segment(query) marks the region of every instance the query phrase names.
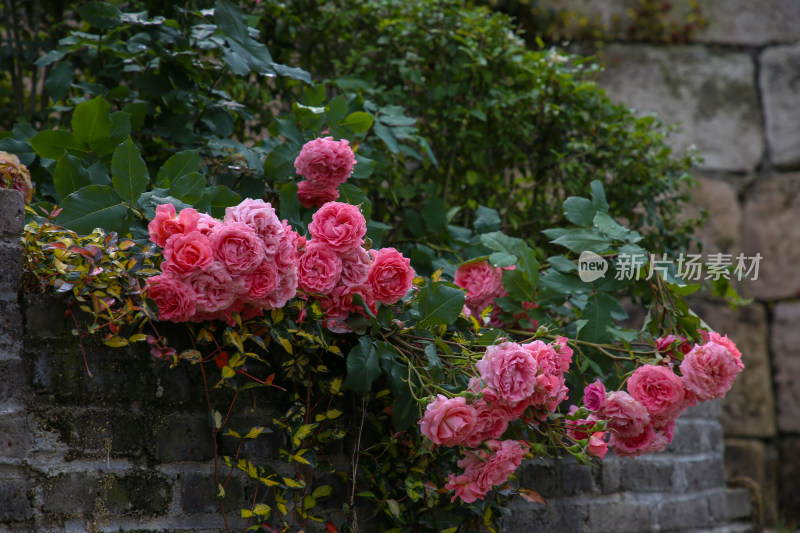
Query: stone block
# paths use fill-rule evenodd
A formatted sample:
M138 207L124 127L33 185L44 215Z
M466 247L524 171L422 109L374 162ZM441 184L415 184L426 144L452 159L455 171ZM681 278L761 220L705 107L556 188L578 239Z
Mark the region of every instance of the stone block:
M777 455L772 447L765 445L761 440L732 438L725 441L725 461L727 478L729 486L741 487L748 493L748 504L751 499L755 502L755 506L759 511L759 523L773 524L778 520L777 498Z
M725 468L722 455L721 455L693 456L691 459L685 458L676 463L676 470L674 479L676 480L675 487L675 491L694 492L715 488L720 488L725 486ZM685 486L681 487L684 482Z
M547 499L547 506L543 506L537 503L526 502L520 498L514 498L509 506L510 514L504 518L503 523L507 531L514 532L550 531L560 533L580 533L586 530L583 525L588 519L588 507L570 498L560 499Z
M755 66L752 59L747 53L733 52L715 52L705 47L692 45L663 47L644 45L612 44L604 48L607 68L598 80L614 101L635 108L640 114L657 113L667 124L680 123L680 131L671 136L670 145L680 153L693 145L697 146L705 161L701 168L716 171L753 171L762 159L764 148L761 113L755 79Z
M22 412L7 414L0 412L0 459L16 461L27 458L29 456L33 442L28 421Z
M215 513L219 511L220 500L216 496L218 492L213 475L192 473L187 473L180 476L180 487L181 509L186 513ZM222 501L228 509L236 509L245 507L250 504L244 498L245 492L243 483L239 476L232 476L225 489L225 497Z
M34 511L28 494L32 487L28 480L8 477L6 472L0 472L0 524L6 524L23 521L32 517Z
M779 446L779 499L778 504L783 513L783 522L788 523L800 523L800 460L800 438L795 436L782 439Z
M80 472L72 472L62 474L43 480L41 485L42 495L42 510L47 513L52 513L62 515L83 515L91 513L102 493L99 479L96 473Z
M53 339L63 336L65 329L65 313L66 307L63 299L53 295L26 293L23 297L23 302L26 338L35 339Z
M722 402L718 399L713 401L703 402L698 403L694 406L690 407L681 414L681 418L688 419L695 419L716 420L721 416L722 410Z
M657 504L661 499L660 495L645 495L650 497L645 497L624 492L623 495L589 502L588 507L588 520L587 527L583 530L595 533L640 533L644 531L655 531L657 526L656 515Z
M703 16L708 22L706 28L698 30L695 40L704 42L743 45L765 45L777 42L796 41L800 36L800 27L797 22L800 18L800 5L794 0L761 0L754 2L747 0L701 0L699 4Z
M726 502L727 518L730 520L741 520L751 518L753 513L753 507L750 493L747 489L741 488L736 489L726 489Z
M154 445L150 423L151 417L130 409L114 408L77 408L60 409L49 406L40 413L44 426L57 432L61 441L69 446L69 457L134 457L151 456Z
M11 347L15 347L20 345L22 340L23 330L22 314L16 300L0 300L0 345Z
M776 387L777 421L778 429L787 432L800 432L800 382L797 378L800 373L800 354L796 351L800 343L800 302L779 302L774 307L771 339L774 369L774 379Z
M670 492L673 488L673 476L677 460L665 460L660 456L643 456L634 458L624 458L620 460L621 470L620 481L621 479L620 489L624 491L639 492Z
M274 415L272 411L264 409L248 409L232 416L228 423L227 428L235 431L241 435L245 435L254 427L265 427L264 431L255 439L244 441L241 448L242 456L252 458L256 460L275 459L279 458L279 450L281 445L282 431L277 431L271 427L271 421ZM221 455L235 455L240 440L230 436L222 436L220 443ZM335 453L332 448L327 453Z
M691 308L717 331L728 336L734 341L741 352L745 368L737 377L732 388L722 402L722 415L720 419L726 436L770 437L775 435L775 404L773 390L771 364L769 354L766 308L756 303L733 311L727 303L717 300L695 299L691 301Z
M779 167L796 167L800 162L800 124L788 110L797 109L800 103L800 43L794 45L769 47L762 52L759 58L760 66L759 79L764 111L765 131L769 157L772 163ZM797 4L797 17L794 21L800 32L797 22L800 18L800 4Z
M27 387L27 375L22 361L18 359L0 359L0 402L20 400Z
M658 509L656 521L662 530L685 530L691 528L705 527L713 525L715 521L715 517L709 512L709 503L707 497L689 496L670 497L665 497Z
M761 256L757 279L750 279L744 285L747 295L762 300L772 300L798 296L800 292L800 271L797 267L800 262L800 248L791 244L800 241L800 173L793 173L770 176L764 176L755 181L745 194L743 228L743 254L748 257Z
M0 236L9 238L15 241L18 236L22 233L24 226L24 200L22 194L17 191L8 189L0 189Z
M11 242L0 240L0 299L10 301L16 303L18 290L19 292L22 276L22 269L24 256L21 246L16 242Z
M698 217L703 209L709 214L707 222L695 232L695 236L699 239L703 246L703 255L714 253L729 253L735 255L741 251L742 227L742 210L736 190L728 181L697 175L698 185L691 190L691 200L682 213L686 218Z
M213 457L214 449L208 416L192 413L177 413L166 416L158 421L156 432L156 459L163 462L180 461L202 461Z
M712 452L721 454L723 447L722 427L715 421L696 419L685 419L681 417L676 422L673 440L668 446L664 453L687 454Z

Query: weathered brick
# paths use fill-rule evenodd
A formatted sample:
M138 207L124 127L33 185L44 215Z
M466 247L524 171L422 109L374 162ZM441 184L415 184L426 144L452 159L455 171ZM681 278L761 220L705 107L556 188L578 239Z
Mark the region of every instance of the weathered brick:
M779 452L780 469L779 474L779 505L784 513L783 519L787 522L800 523L800 462L798 458L800 454L800 438L787 436L780 441Z
M711 526L715 522L714 517L710 515L708 500L702 496L683 496L677 497L673 496L661 502L657 515L657 522L661 529L668 530L672 529L681 530L692 528Z
M689 408L681 414L681 418L687 419L692 418L700 418L714 420L718 419L720 417L722 409L722 404L720 400L712 400L714 401L700 402L696 405Z
M53 429L59 433L61 441L69 446L71 457L91 457L96 456L107 457L137 457L147 455L152 455L154 446L150 424L151 416L119 408L77 408L60 409L46 408L40 415L45 426Z
M16 300L0 300L0 341L7 346L21 342L23 333L22 315ZM2 277L3 273L0 273L0 277Z
M580 533L584 531L583 525L588 519L588 507L577 502L570 498L560 499L547 499L547 507L536 503L527 502L516 497L509 506L510 514L503 521L506 530L510 532L523 532L550 531L560 533Z
M637 533L654 530L655 522L655 511L658 500L654 498L648 498L628 493L591 501L588 505L588 526L584 529L593 533Z
M24 225L24 200L22 194L17 191L8 189L0 189L0 235L11 240L22 233Z
M777 453L773 446L756 439L725 438L725 462L728 484L752 489L752 495L761 511L762 522L766 524L774 524L778 520L777 495L778 475L778 460Z
M181 507L184 513L214 513L219 511L220 501L217 497L218 489L213 475L192 473L185 473L180 476L180 489ZM250 503L244 498L245 492L240 476L233 475L225 488L225 497L223 501L227 509L235 509L242 508Z
M621 482L622 459L617 457L613 455L608 455L603 460L600 467L601 469L602 490L604 494L618 493Z
M0 360L0 402L12 400L19 400L22 396L27 387L27 376L22 361L18 359L8 359L4 360Z
M23 253L20 245L16 243L10 243L0 239L0 299L10 301L16 301L16 296L21 284L23 259Z
M780 302L775 305L771 335L774 370L774 379L776 386L776 403L778 412L777 421L779 429L786 432L800 432L800 381L796 377L800 371L800 359L796 351L800 337L800 303L794 302Z
M643 456L634 458L625 458L620 461L621 469L621 490L637 492L669 492L673 487L673 477L676 461L672 460L666 460L659 456Z
M750 491L744 488L727 489L726 494L726 515L728 520L738 520L751 518L753 514L753 506Z
M722 443L722 429L719 423L709 420L693 418L683 419L682 417L677 420L673 440L664 452L669 453L678 453L685 454L707 452L721 453L723 448Z
M29 294L24 294L23 302L25 323L25 333L27 339L49 339L61 337L64 333L66 324L65 313L66 307L63 298L54 295L42 294Z
M32 440L28 421L23 413L4 414L0 413L0 458L18 460L28 457L31 450Z
M765 115L765 131L768 144L768 152L773 163L778 166L795 166L800 163L800 149L797 145L800 141L800 127L786 110L796 108L800 103L800 97L797 90L798 62L800 58L800 45L794 44L786 46L776 46L765 49L759 58L760 68L759 82Z
M675 491L697 491L725 486L725 471L723 459L721 454L702 457L683 458L681 461L676 462L676 467L675 478L676 482ZM682 481L685 485L681 486Z
M70 472L45 479L41 484L42 492L42 510L48 513L54 513L64 515L84 515L92 511L95 507L96 502L102 493L99 479L96 473L80 472Z
M163 462L174 461L198 461L213 458L214 449L211 430L208 417L195 413L178 413L168 415L157 422L156 433L156 459Z
M241 451L243 456L259 459L278 459L282 436L280 431L274 430L270 423L275 413L270 410L260 409L256 410L248 409L246 411L238 413L229 420L227 427L237 432L241 435L246 435L250 429L258 426L266 428L258 438L251 440L247 440L243 443ZM221 441L221 453L227 455L234 455L239 444L239 440L230 436L222 436Z
M0 470L0 523L7 524L5 523L16 522L27 520L32 517L34 510L28 495L30 490L33 488L29 480L7 477L8 473Z

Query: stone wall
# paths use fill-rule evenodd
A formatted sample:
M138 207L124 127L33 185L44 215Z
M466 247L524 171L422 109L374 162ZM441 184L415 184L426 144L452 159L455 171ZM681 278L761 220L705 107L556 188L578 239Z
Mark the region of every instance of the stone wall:
M688 44L664 46L627 42L608 43L598 53L607 68L599 80L613 100L634 107L638 113L657 113L668 123L680 123L680 129L671 142L676 151L695 145L705 159L697 174L701 184L694 194L694 206L708 210L711 219L700 235L705 244L703 253L762 255L758 279L739 283L739 291L755 300L752 306L735 311L718 302L700 301L694 305L711 326L730 335L741 347L747 367L724 404L722 422L726 438L726 462L730 481L750 488L766 523L800 521L800 307L800 129L800 4L795 0L697 0L709 25L694 35ZM595 20L608 21L636 3L632 0L543 1L554 8L568 7ZM678 21L686 1L672 2Z
M15 191L0 189L0 448L0 533L133 531L143 533L193 531L210 533L225 530L214 485L214 447L199 374L190 364L171 369L144 350L108 348L88 337L80 346L65 318L63 301L54 296L24 294L20 288L23 259L19 236L23 226L22 196ZM547 506L515 500L505 526L510 533L544 530L556 533L635 533L658 532L753 533L752 518L754 512L747 489L726 489L719 402L690 409L677 423L674 441L665 453L633 459L607 458L600 468L585 467L568 460L530 461L519 470L519 483L540 492L548 501ZM258 497L246 480L234 476L222 501L228 509L240 509ZM232 429L245 430L256 423L269 427L271 413L263 407L255 410L242 406L232 413ZM261 459L277 458L279 432L266 431L246 452ZM341 522L342 516L335 502L323 514ZM233 531L242 531L242 522L233 512L227 516ZM232 454L231 444L223 437L216 443L223 454ZM368 522L360 530L371 531Z

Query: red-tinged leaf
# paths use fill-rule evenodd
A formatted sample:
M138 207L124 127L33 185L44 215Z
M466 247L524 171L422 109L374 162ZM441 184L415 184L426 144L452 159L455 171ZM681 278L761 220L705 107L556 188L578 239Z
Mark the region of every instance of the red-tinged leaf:
M525 488L519 488L518 493L527 501L533 503L539 503L546 506L547 504L540 494L534 490Z
M437 491L438 489L438 487L433 483L429 481L422 482L424 487L430 490Z
M326 522L325 524L327 532L330 533L339 533L339 530L337 526L330 522Z
M267 377L265 381L266 384L271 385L272 385L273 382L275 377L275 373L273 373Z
M216 365L221 369L224 367L228 366L229 358L228 353L223 351L216 355L215 358Z
M58 216L61 213L62 209L63 208L56 208L49 214L50 218L54 218Z
M46 250L57 249L65 250L67 247L65 243L57 241L57 242L48 243L43 246L42 245L42 250Z

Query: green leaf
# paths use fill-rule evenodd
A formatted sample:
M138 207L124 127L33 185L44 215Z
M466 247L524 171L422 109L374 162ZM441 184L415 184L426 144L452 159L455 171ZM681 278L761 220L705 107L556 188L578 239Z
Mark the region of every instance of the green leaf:
M354 347L347 356L347 376L343 383L343 386L356 392L368 392L371 388L373 382L377 379L381 372L379 361L376 349L371 339L367 336L362 336L359 340L359 344Z
M112 183L114 188L123 200L133 204L145 190L149 182L149 176L146 165L132 139L130 137L114 151L111 168L112 172Z
M142 209L148 219L153 219L155 216L155 212L158 205L169 204L174 205L177 211L187 208L192 206L183 202L180 200L169 195L167 190L163 189L154 189L145 192L139 197L138 204Z
M536 302L536 297L535 286L528 281L522 271L518 270L508 270L503 272L502 280L503 286L510 296L522 302Z
M591 285L581 280L577 275L571 274L565 274L552 269L542 276L538 286L553 293L568 296L574 293L584 293L588 292L592 289Z
M625 240L631 232L628 228L626 228L618 223L609 215L601 212L596 215L593 220L593 225L598 229L611 238L615 240Z
M490 233L485 233L481 235L481 243L494 251L503 252L513 255L517 254L519 247L524 243L521 239L510 237L500 232L492 232Z
M100 162L96 162L87 169L89 178L90 178L92 184L101 185L111 185L111 179L105 166Z
M552 267L554 269L560 272L564 273L568 273L573 271L577 271L577 264L564 256L560 255L561 256L553 256L548 258L547 261Z
M590 184L592 203L595 211L608 213L609 208L602 183L598 180L593 180Z
M285 180L295 175L295 171L294 162L301 150L301 146L288 143L276 146L268 155L265 161L265 166L264 173L270 180L277 181Z
M224 34L238 41L243 42L249 38L249 34L247 26L244 21L244 16L238 8L227 2L219 0L215 4L213 20Z
M49 51L43 56L35 61L34 64L37 67L41 68L61 60L65 56L66 56L69 50L64 48Z
M36 154L31 146L29 142L15 139L10 137L7 137L0 140L0 150L8 152L17 155L23 165L30 166L36 158Z
M571 196L563 202L563 208L566 218L575 225L587 227L591 225L595 211L592 202L587 198Z
M74 78L74 66L68 61L62 61L51 69L44 84L45 89L55 103L66 97Z
M518 265L518 269L522 271L527 279L534 287L538 285L539 275L539 263L536 257L536 252L524 243L520 246L518 254L522 262Z
M615 298L605 293L601 293L591 297L585 308L581 314L581 320L587 321L579 331L579 338L586 341L599 343L603 343L611 341L612 334L607 329L613 325L612 309L619 305Z
M112 152L130 135L132 127L131 124L131 114L125 111L114 112L110 114L111 126L111 131L108 138L101 140L94 148L95 154L101 156Z
M376 161L362 156L358 154L355 154L355 158L357 163L355 166L351 177L355 179L363 179L367 178L371 175L376 166Z
M369 220L371 213L372 206L371 202L362 189L350 183L345 183L339 186L340 197L338 201L355 205L360 206L363 214L366 219Z
M204 176L196 171L191 173L181 176L175 180L170 188L170 195L190 204L194 204L202 198L206 184L206 180Z
M88 170L82 166L80 159L70 155L66 155L60 159L55 168L53 179L53 183L56 190L60 197L64 198L73 192L78 190L85 186L92 184Z
M593 229L572 229L550 242L564 246L574 252L579 253L586 251L594 252L598 254L607 251L610 247L610 240Z
M297 186L293 181L281 187L279 192L280 204L280 219L286 219L295 227L300 220L300 205L297 193Z
M159 187L168 187L177 179L188 174L199 172L201 161L198 150L186 150L175 154L166 160L159 170L157 175L156 184Z
M195 208L200 211L205 212L217 218L223 218L226 208L240 204L242 197L230 189L223 186L206 187L201 199L196 203Z
M492 266L503 268L517 264L518 260L517 256L510 254L506 252L495 252L489 255L489 261Z
M424 222L429 232L434 233L438 233L444 229L447 223L447 210L444 202L439 196L432 196L425 201L422 207L422 213L424 220Z
M391 129L378 120L374 124L374 133L383 141L386 146L392 153L397 154L399 151L399 147L397 139L395 135Z
M481 205L479 205L476 211L476 217L474 225L475 231L479 233L495 232L499 230L502 222L499 214L497 210Z
M89 146L90 150L110 136L112 125L110 117L110 104L99 96L91 100L80 104L75 109L72 117L71 124L74 135L83 143Z
M374 118L371 114L361 111L356 111L347 116L341 124L346 127L355 134L366 132L373 126Z
M66 130L46 130L37 134L29 140L30 144L38 155L43 158L58 160L64 155L65 151L72 155L84 157L88 152L86 146L72 133Z
M88 185L66 197L61 204L62 211L56 219L56 223L82 234L87 234L99 227L107 231L115 231L120 232L125 229L124 224L127 218L127 208L117 193L110 186L96 185Z
M418 328L425 328L439 324L449 325L455 322L463 308L466 294L464 290L454 285L443 282L430 282L420 291L416 302L420 318Z
M121 12L114 6L105 2L89 2L80 6L77 10L82 19L87 22L92 26L101 29L110 29L120 25Z

